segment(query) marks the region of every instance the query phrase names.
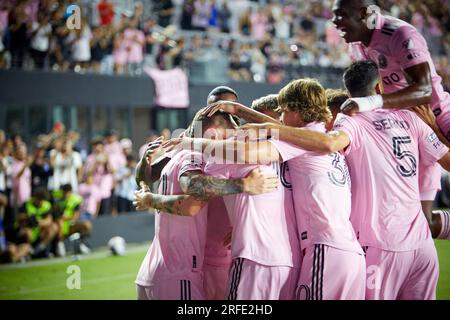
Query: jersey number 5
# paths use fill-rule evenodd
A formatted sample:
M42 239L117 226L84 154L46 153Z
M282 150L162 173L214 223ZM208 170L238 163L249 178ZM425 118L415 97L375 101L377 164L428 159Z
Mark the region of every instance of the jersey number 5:
M401 144L407 144L411 143L411 139L408 135L404 137L393 137L393 152L395 156L398 160L402 160L405 164L397 164L396 168L403 177L410 177L415 175L417 171L417 161L414 155L409 151L401 151Z

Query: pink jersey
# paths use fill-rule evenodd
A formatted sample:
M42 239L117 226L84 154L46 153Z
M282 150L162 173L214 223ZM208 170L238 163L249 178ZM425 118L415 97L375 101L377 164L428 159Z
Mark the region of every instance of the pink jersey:
M83 202L80 208L81 213L88 213L92 215L96 215L98 203L102 200L102 192L100 188L94 184L83 183L79 187L79 195L83 197Z
M429 228L421 207L418 182L419 159L425 165L431 165L441 158L448 152L448 148L442 144L432 130L413 113L407 110L392 111L381 109L370 112L359 113L352 118L341 114L336 120L334 130L345 132L350 139L351 143L345 150L346 159L350 169L352 184L352 221L359 232L359 238L361 245L379 248L388 251L408 251L417 249L431 236Z
M108 155L108 159L110 166L113 171L117 171L120 168L126 166L126 157L123 151L122 145L119 141L115 141L115 142L109 144L105 144L104 147L104 152Z
M426 62L428 62L430 69L432 81L432 108L437 118L437 123L446 136L450 139L450 123L444 119L450 117L450 94L444 91L441 82L441 78L437 73L425 40L423 36L411 25L401 20L389 16L377 15L376 27L373 33L371 41L368 47L364 46L361 42L356 42L349 45L350 54L353 60L373 60L378 66L383 83L384 93L392 93L409 86L405 76L404 70L413 66Z
M204 262L210 265L217 266L228 266L231 262L231 251L223 244L224 240L228 233L232 231L231 225L225 205L224 201L222 197L217 197L210 200L208 204L208 224L206 245L205 252L205 258Z
M421 200L426 200L430 201L434 200L437 191L441 189L441 182L442 168L438 163L428 166L423 165L425 164L419 163L419 183L420 191L421 195L429 194L434 195L429 199L425 199L421 197Z
M244 258L266 266L278 266L299 267L300 252L291 190L283 186L285 180L279 163L275 162L271 165L259 166L265 170L275 170L280 178L280 182L276 191L258 195L251 195L244 193L223 197L230 219L233 228L231 250L232 258ZM205 166L205 173L227 179L244 177L254 169L257 165L222 164L211 161Z
M231 262L231 252L223 243L225 237L231 230L231 226L225 206L224 202L222 197L216 197L209 200L207 207L207 234L205 252L205 258L204 262L212 265L219 266L226 265ZM180 172L180 176L189 171L199 171L204 172L205 162L201 153L193 153L193 155L182 162Z
M179 277L188 278L191 276L197 278L201 271L203 263L204 251L206 239L207 208L205 207L194 217L179 216L163 212L157 212L155 215L155 236L151 246L141 266L135 283L142 286L148 286L156 284L168 279L173 279ZM195 159L196 155L192 152L183 150L175 154L162 171L159 187L158 194L172 195L183 194L179 182L179 178L182 173L182 165L186 160Z
M270 140L279 152L284 161L288 161L292 184L295 211L297 215L298 229L302 249L318 244L324 244L339 249L363 254L363 251L357 240L355 232L350 221L351 207L350 177L344 157L337 153L322 155L313 152L302 150L295 146L279 140ZM316 122L306 125L308 129L321 132L326 132L325 124Z

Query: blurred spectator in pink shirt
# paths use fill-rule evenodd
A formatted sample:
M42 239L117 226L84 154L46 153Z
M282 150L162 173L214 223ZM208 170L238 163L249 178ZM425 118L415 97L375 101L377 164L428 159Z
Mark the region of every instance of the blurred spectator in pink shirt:
M27 148L25 144L22 144L15 147L14 158L12 164L12 187L11 202L13 207L18 208L24 204L31 196L31 171L29 167L32 163L32 157L28 157L27 152Z
M265 35L267 30L268 18L265 10L263 7L259 7L261 8L258 8L257 12L250 14L251 30L251 36L258 41L263 39Z
M104 147L104 153L108 155L109 161L110 166L113 173L117 171L120 168L126 165L126 160L124 152L123 154L123 149L121 144L118 138L118 133L114 130L110 130L105 134Z
M133 19L130 23L128 28L124 32L124 41L126 45L127 55L127 61L129 69L130 74L135 74L139 73L140 68L143 61L144 47L146 40L144 32L138 29L139 19Z
M331 21L326 22L325 31L325 35L327 44L332 48L336 48L337 47L342 43L342 39L339 34L339 32L335 26Z
M111 214L111 197L112 191L114 184L111 166L111 162L109 159L108 154L105 153L103 143L99 140L95 140L92 144L92 153L87 157L85 165L85 170L87 174L93 176L95 186L101 191L101 201L100 205L99 214Z
M79 189L79 195L83 198L83 202L81 205L80 210L81 214L80 219L85 220L91 220L98 215L99 205L100 207L100 202L102 198L102 193L98 186L94 184L94 179L93 175L87 175L84 183L80 184Z

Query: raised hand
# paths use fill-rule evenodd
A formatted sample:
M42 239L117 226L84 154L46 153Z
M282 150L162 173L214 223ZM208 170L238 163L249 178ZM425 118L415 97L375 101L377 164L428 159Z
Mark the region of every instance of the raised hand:
M436 128L437 127L436 122L436 118L430 105L422 105L418 106L412 107L412 110L428 125L432 128Z
M244 185L244 192L253 195L272 192L276 190L278 186L278 178L276 174L272 173L264 173L262 169L259 167L253 170L243 179Z
M161 148L162 146L163 141L163 137L161 136L159 137L148 144L143 156L143 157L148 165L152 164L151 163L154 159L154 157Z
M165 152L167 152L181 148L180 143L182 143L186 142L190 140L190 138L186 138L180 137L178 138L173 138L163 143L162 142L161 148L163 148Z
M247 107L239 103L230 101L222 100L219 101L208 106L203 110L201 114L210 117L216 113L217 112L223 112L231 114L236 115L239 109L242 108L247 108Z

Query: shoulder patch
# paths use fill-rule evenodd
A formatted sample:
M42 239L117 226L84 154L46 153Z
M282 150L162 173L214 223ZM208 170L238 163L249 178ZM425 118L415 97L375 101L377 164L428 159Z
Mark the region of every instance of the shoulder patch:
M432 143L439 138L437 136L434 132L428 136L428 139L430 143Z

